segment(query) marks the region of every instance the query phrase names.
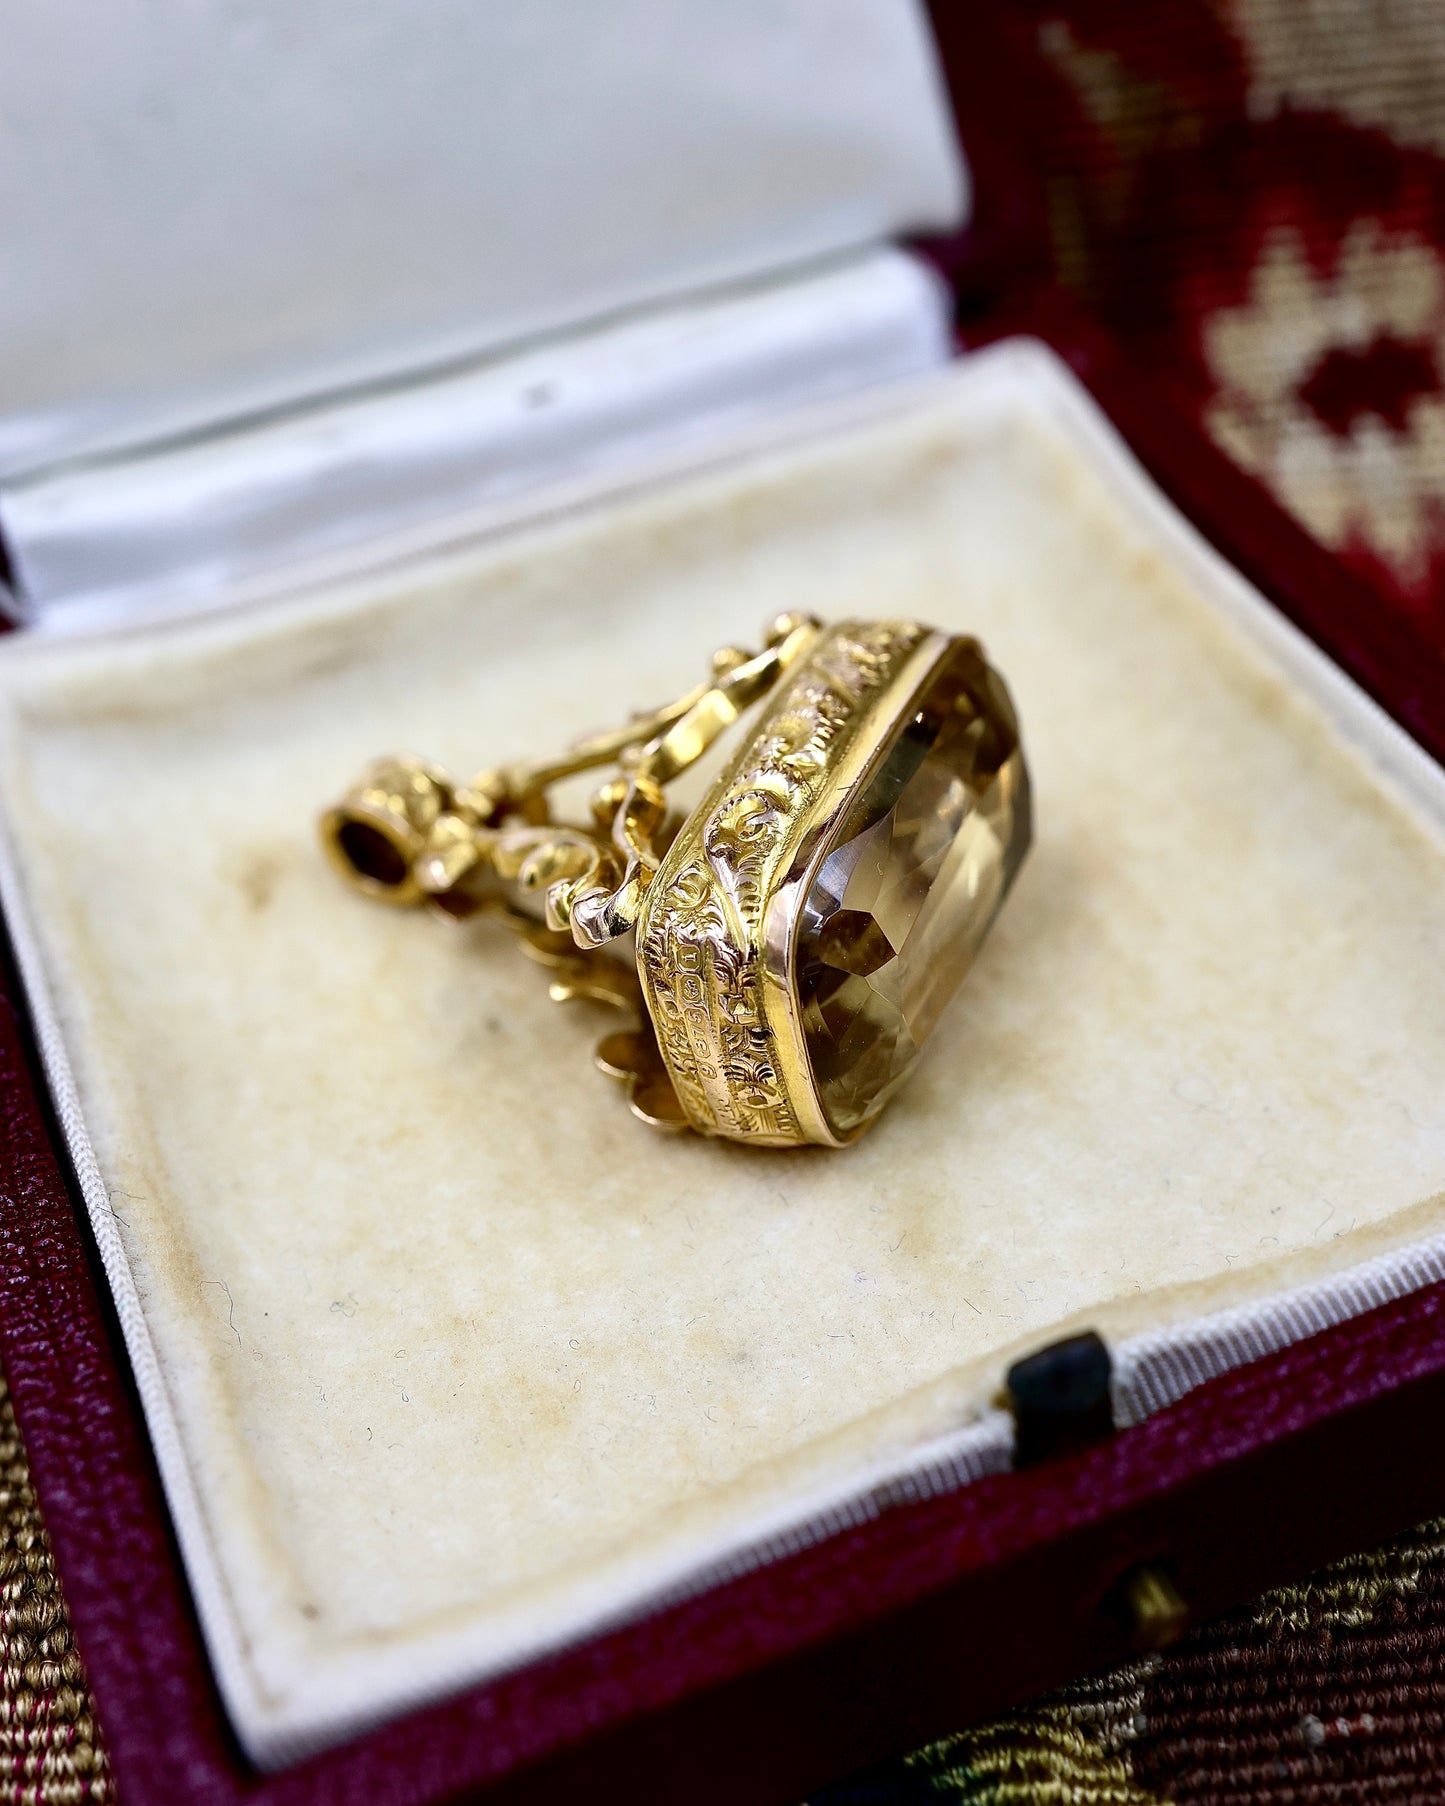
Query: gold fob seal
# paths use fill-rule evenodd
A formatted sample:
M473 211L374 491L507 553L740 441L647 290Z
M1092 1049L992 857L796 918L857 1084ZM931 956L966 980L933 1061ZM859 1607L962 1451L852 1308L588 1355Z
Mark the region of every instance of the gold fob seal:
M977 642L904 620L824 624L796 614L775 621L759 653L729 647L714 655L709 678L673 704L544 764L491 768L464 785L416 757L390 757L371 768L321 822L322 841L335 867L361 894L392 904L427 904L454 918L488 910L510 923L531 955L553 970L552 995L596 998L629 1012L629 1024L600 1043L597 1062L626 1085L633 1112L658 1127L685 1128L762 1147L848 1144L870 1125L902 1082L975 956L1020 866L1031 839L1030 787L1011 699ZM735 755L688 815L668 810L666 787L754 708ZM562 780L601 766L615 769L593 796L589 823L554 820L549 792Z

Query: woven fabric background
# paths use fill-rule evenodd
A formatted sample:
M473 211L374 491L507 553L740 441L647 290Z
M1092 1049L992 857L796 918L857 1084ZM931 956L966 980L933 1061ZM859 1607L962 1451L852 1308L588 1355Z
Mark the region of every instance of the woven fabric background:
M1344 1561L1305 1583L1268 1593L1251 1608L1193 1632L1169 1651L1076 1686L981 1728L962 1731L871 1773L815 1794L809 1806L1152 1806L1164 1801L1200 1806L1355 1806L1436 1806L1445 1796L1445 1524L1444 1520L1428 1524L1379 1550Z
M0 1806L82 1806L83 1802L109 1802L114 1797L108 1765L96 1728L82 1665L73 1643L70 1625L8 1394L0 1380Z
M1445 638L1445 10L1438 0L1171 0L1164 6L1113 0L994 0L1007 38L1042 90L1019 153L1043 181L1053 275L1127 345L1132 360L1164 370L1191 396L1202 431L1270 489L1310 532L1376 587L1382 603Z
M1053 275L1126 344L1140 366L1165 369L1191 399L1199 427L1374 588L1382 608L1412 617L1445 649L1445 0L967 0L994 5L1048 95L1028 156L1044 178ZM816 1794L809 1806L923 1806L924 1801L1006 1806L1148 1806L1159 1801L1337 1806L1445 1801L1445 1520L1192 1633L1174 1648ZM0 1389L0 1806L67 1806L114 1795L9 1402Z

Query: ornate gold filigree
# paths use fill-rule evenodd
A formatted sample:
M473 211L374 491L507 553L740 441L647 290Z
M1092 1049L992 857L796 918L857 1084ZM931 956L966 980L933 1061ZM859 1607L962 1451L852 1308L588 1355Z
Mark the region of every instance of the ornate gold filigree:
M813 618L790 613L774 621L758 654L729 646L714 654L708 679L675 701L610 733L584 740L555 762L491 768L463 785L430 761L399 754L376 762L321 820L321 836L329 859L350 885L371 899L402 906L428 905L454 919L485 910L508 922L528 956L552 970L551 996L558 1001L581 997L620 1008L630 1021L601 1041L596 1063L624 1085L633 1112L658 1128L677 1129L688 1124L662 1059L634 968L600 950L630 930L677 826L666 809L665 788L792 667L822 630ZM614 762L622 769L593 796L590 823L553 820L549 791L564 778ZM517 906L545 897L545 923Z
M839 1029L823 1013L840 992L821 988L892 962L899 1000L903 957L865 906L808 903L817 875L832 858L862 858L874 829L904 797L933 796L939 767L926 768L922 793L905 790L931 746L951 747L944 788L958 810L997 810L995 859L981 890L979 870L961 864L960 975L1027 846L1027 781L1006 694L975 644L904 620L822 626L793 614L775 622L760 653L729 647L714 656L709 678L681 699L546 764L493 768L464 785L418 758L393 758L373 767L322 821L323 840L336 867L365 895L463 917L483 908L505 919L531 957L549 969L554 999L587 998L623 1012L626 1021L599 1044L597 1064L624 1084L632 1109L647 1122L769 1146L842 1145L871 1121L866 1106L830 1117L836 1087L867 1067L828 1064L844 1033L882 1020L851 1000ZM760 717L698 807L680 822L667 809L667 787L755 704ZM610 765L585 822L555 820L550 792L564 777ZM990 719L1013 750L1005 788L988 801L1000 761L989 766L974 743ZM854 797L883 812L874 825L848 827ZM905 848L936 805L925 801L922 816L896 818ZM633 959L607 948L635 929ZM814 925L825 917L843 938L825 942ZM941 813L934 831L965 838ZM895 910L903 879L885 889ZM919 940L929 961L938 947Z
M823 1138L799 1120L799 1103L812 1089L795 1038L782 1034L766 993L763 953L764 911L846 746L870 722L871 708L928 634L911 621L836 627L815 644L802 670L779 692L745 750L678 834L649 893L638 928L638 968L666 1067L688 1118L702 1131L770 1146Z
M749 658L728 649L714 657L715 680L667 729L627 760L627 781L619 788L607 787L598 797L604 809L614 807L609 842L598 841L596 859L585 869L550 885L545 893L548 925L570 929L579 946L597 947L633 929L646 893L662 861L667 817L664 787L697 761L738 718L768 692L818 636L819 623L809 616L785 615L774 624L760 653Z
M552 974L548 995L557 1003L581 999L617 1009L626 1017L626 1026L610 1031L598 1042L593 1059L600 1070L621 1083L633 1114L656 1129L677 1132L690 1126L663 1062L634 967L599 949L579 949L569 934L549 928L505 904L497 910L518 938L525 954Z

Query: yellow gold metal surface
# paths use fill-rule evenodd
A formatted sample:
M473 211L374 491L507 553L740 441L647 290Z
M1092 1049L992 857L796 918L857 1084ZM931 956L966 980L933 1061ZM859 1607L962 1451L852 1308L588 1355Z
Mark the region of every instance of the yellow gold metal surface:
M801 848L857 778L850 755L869 755L890 712L879 709L921 645L943 641L912 622L838 625L821 637L805 665L772 702L744 750L680 831L650 892L638 928L638 967L665 1063L690 1122L701 1131L768 1147L835 1142L818 1109L800 1038L789 1021L787 944L767 947L768 908Z
M600 1044L597 1064L623 1083L633 1112L658 1128L687 1128L763 1146L840 1145L854 1135L832 1129L809 1064L793 966L798 914L815 855L916 702L930 671L961 647L987 673L976 647L906 620L823 626L809 616L779 617L756 654L729 646L713 656L709 677L678 700L544 764L491 768L464 785L420 758L391 757L370 768L320 823L332 865L364 896L399 905L428 904L448 916L495 913L517 933L525 952L551 970L553 998L588 998L622 1010L627 1021ZM667 788L755 706L760 716L701 804L682 821L667 808ZM566 777L611 766L584 823L555 820L549 792ZM635 960L606 949L635 930Z
M1120 1585L1132 1646L1142 1652L1155 1652L1167 1648L1181 1637L1188 1625L1188 1607L1167 1569L1158 1563L1147 1563L1132 1569Z
M621 1084L633 1113L654 1128L667 1131L685 1130L689 1125L659 1051L634 967L597 949L579 949L568 933L552 930L521 912L504 907L500 911L519 938L524 953L552 974L548 992L554 1002L581 1000L612 1006L622 1012L626 1023L603 1036L593 1056L599 1069Z

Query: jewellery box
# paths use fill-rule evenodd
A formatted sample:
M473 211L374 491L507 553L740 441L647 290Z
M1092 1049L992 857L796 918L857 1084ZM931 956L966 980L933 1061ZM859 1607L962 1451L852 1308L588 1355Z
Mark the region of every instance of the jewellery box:
M993 181L1011 149L980 47L897 0L736 7L552 0L522 8L202 5L165 29L128 4L82 20L69 1L13 31L0 77L8 283L0 294L0 516L17 628L0 646L4 908L14 959L4 1057L3 1358L123 1796L134 1802L622 1798L786 1801L870 1758L1107 1661L1439 1506L1445 1472L1431 1424L1445 1388L1445 713L1435 687L1366 614L1351 581L1130 379L1126 357L1017 280ZM369 755L414 747L459 770L539 754L686 688L710 652L788 609L834 618L902 614L980 636L1011 684L1034 778L1037 840L1006 911L908 1088L855 1148L773 1153L648 1132L592 1072L586 1006L557 1009L500 932L374 911L339 888L318 852L316 816ZM953 283L996 293L986 346L955 344Z

